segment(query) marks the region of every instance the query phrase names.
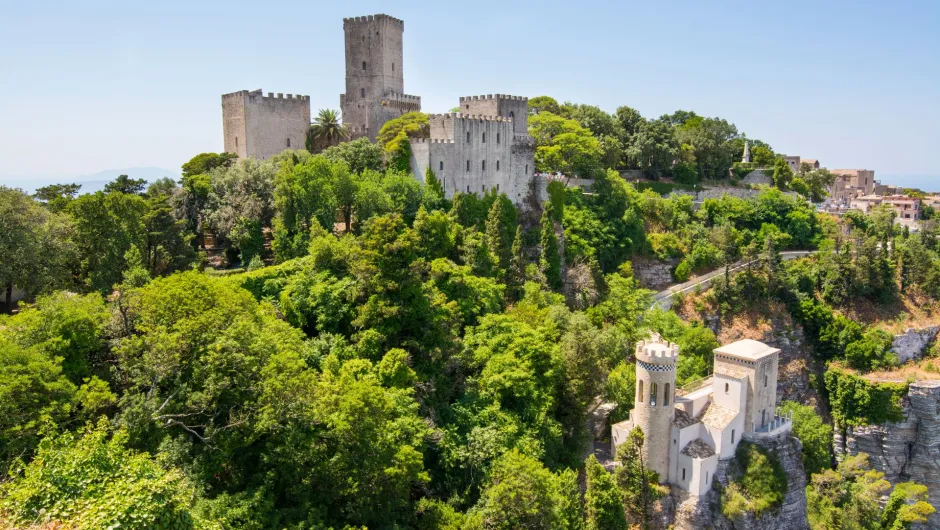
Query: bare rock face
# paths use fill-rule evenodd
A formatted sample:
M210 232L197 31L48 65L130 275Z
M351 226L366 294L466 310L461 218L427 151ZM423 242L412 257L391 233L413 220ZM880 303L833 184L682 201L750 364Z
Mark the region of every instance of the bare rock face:
M834 435L834 449L838 459L862 452L867 453L872 466L885 474L885 478L893 483L912 481L926 485L928 489L928 502L937 510L928 521L930 528L940 528L940 380L911 383L907 397L903 400L903 408L906 419L902 422L856 427L847 427Z
M906 329L904 333L894 337L891 350L896 354L902 363L912 360L919 360L923 355L924 351L937 337L940 330L940 326L933 326L920 329Z
M634 276L642 287L654 290L659 290L667 288L674 283L672 273L679 261L674 259L664 261L660 261L655 259L641 258L637 258L632 263Z
M754 529L765 530L800 530L809 528L807 517L807 503L805 495L806 477L802 462L801 445L796 437L787 435L754 442L777 455L788 477L787 491L782 505L778 511L765 514L759 519L749 515L730 520L721 513L720 494L714 489L701 497L695 497L675 487L671 494L663 503L663 511L677 530L694 530L701 529L734 530ZM719 461L714 481L726 487L731 481L728 475L732 460Z

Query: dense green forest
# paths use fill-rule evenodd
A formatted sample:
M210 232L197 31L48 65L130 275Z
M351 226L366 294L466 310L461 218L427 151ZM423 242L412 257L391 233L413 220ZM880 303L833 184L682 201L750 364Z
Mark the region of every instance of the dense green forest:
M633 344L652 329L681 346L679 383L706 376L717 340L709 327L656 308L631 271L632 260L675 260L676 280L747 259L753 266L719 281L705 298L724 318L773 299L783 304L808 334L816 361L829 368L818 384L836 423L848 426L896 419L904 386L870 383L861 374L898 365L882 332L853 321L839 310L861 298L878 305L909 296L935 305L940 297L940 226L929 220L917 234L898 229L888 209L836 219L818 214L809 202L771 187L750 200L726 196L695 205L690 198L637 190L614 170L624 163L709 178L725 178L743 141L732 124L686 113L649 121L624 106L615 115L534 97L531 124L541 163L594 178L590 192L553 183L548 203L523 209L497 193L445 197L432 172L423 186L394 161L403 132L389 130L384 145L362 139L307 151L287 151L265 162L205 152L183 165L183 179L146 183L123 175L98 193L79 195L75 185L48 186L32 196L0 186L0 282L9 301L15 287L30 300L0 321L0 527L20 528L57 520L68 528L223 528L610 529L651 524L651 506L665 492L639 459L642 433L618 453L621 465L612 475L587 453L586 410L598 398L618 404L611 419L623 419L634 403ZM808 479L809 518L814 528L904 528L931 512L923 485L889 484L859 456L835 465L830 450L832 426L806 405L787 403L795 413ZM740 450L742 478L721 497L726 514L772 510L780 503L773 458L752 447ZM783 262L779 252L790 249L820 250L812 258ZM208 234L220 250L215 268L206 266ZM890 497L882 516L879 498Z

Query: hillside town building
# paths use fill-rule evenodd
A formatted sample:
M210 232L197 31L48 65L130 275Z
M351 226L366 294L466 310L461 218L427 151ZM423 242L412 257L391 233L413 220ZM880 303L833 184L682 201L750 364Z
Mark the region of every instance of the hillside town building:
M835 175L836 179L830 189L830 199L833 204L844 206L850 205L851 201L858 197L872 194L876 183L873 170L861 169L835 169L830 172Z
M780 436L792 430L792 416L775 413L779 350L748 338L714 349L714 375L677 390L675 386L679 347L654 333L636 345L636 390L635 405L628 420L613 425L611 435L612 454L624 442L634 427L639 427L645 435L643 450L648 467L659 474L660 482L672 484L698 497L710 491L719 460L733 459L739 441Z

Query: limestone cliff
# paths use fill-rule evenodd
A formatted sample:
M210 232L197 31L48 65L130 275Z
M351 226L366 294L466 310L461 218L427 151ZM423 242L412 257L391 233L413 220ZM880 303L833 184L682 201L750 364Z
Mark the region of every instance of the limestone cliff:
M727 530L757 529L764 530L800 530L809 528L806 513L807 506L805 497L806 477L802 462L800 441L796 438L790 435L755 442L776 454L788 477L787 491L782 505L778 511L769 513L758 519L751 516L729 519L722 514L719 493L712 489L707 495L697 498L677 488L662 502L664 523L671 524L678 530L708 529ZM730 481L728 470L732 460L720 461L714 479L723 486L727 486Z
M938 510L929 518L929 527L940 528L940 381L913 382L909 388L908 396L902 401L906 419L902 422L840 429L836 429L834 436L834 448L837 458L864 452L868 454L873 467L885 473L885 478L894 484L907 481L914 481L928 486L929 503Z

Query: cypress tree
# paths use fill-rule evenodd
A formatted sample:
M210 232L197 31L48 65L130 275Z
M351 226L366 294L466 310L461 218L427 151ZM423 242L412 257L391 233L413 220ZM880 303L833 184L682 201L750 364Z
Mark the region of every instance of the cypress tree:
M540 266L546 277L547 282L550 288L558 290L562 285L561 270L561 258L559 252L559 244L558 239L555 233L554 222L554 212L551 203L547 203L542 215L540 222L541 230L541 235L540 239L542 250L540 261Z

